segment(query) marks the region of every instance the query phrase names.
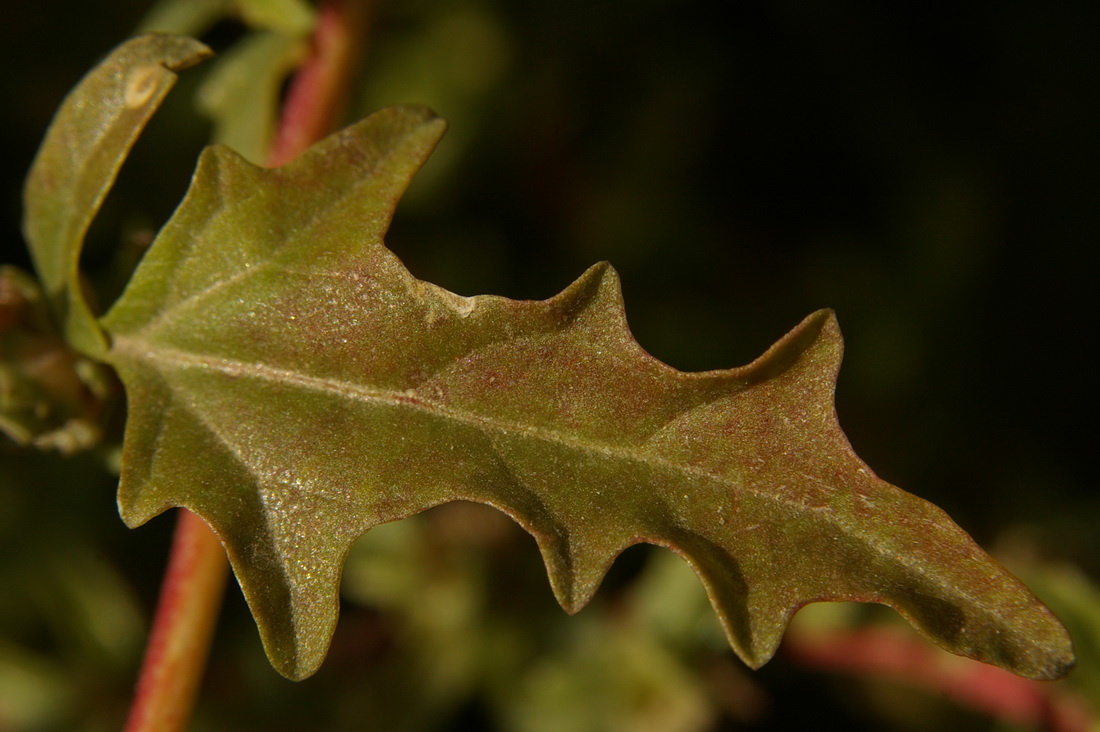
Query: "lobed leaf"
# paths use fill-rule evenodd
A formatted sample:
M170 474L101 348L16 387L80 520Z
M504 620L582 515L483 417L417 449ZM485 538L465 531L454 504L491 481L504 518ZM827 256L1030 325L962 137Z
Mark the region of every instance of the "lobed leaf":
M39 277L66 339L75 349L94 357L106 352L106 342L83 292L79 272L79 261L85 234L132 145L177 78L173 71L195 64L211 53L201 42L179 36L148 34L124 43L90 73L68 94L50 127L29 172L24 191L24 231Z
M507 513L536 538L558 601L571 613L588 602L615 556L637 542L660 544L681 554L701 578L735 652L753 667L773 655L791 614L806 603L827 600L877 601L898 609L928 638L950 650L1038 678L1057 678L1073 663L1069 638L1059 622L1021 583L996 563L938 508L882 481L854 454L837 422L832 399L843 343L832 312L815 312L750 365L732 370L682 373L644 353L627 327L616 273L606 264L595 265L557 296L544 301L515 301L495 296L461 297L413 277L382 242L398 197L443 133L443 123L421 108L396 108L381 112L324 141L285 168L261 170L222 146L209 148L201 157L191 189L102 325L112 340L107 360L117 368L130 398L118 505L125 521L134 527L172 506L185 506L204 518L224 542L274 666L292 679L310 675L324 657L336 621L341 565L352 543L371 528L455 499L482 502Z

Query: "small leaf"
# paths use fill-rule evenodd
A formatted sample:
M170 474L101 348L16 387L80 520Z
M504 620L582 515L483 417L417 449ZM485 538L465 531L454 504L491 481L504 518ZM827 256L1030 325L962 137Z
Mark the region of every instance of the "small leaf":
M73 347L95 358L106 352L106 342L82 291L78 264L86 232L134 141L177 78L173 71L190 66L210 54L205 45L188 38L155 34L138 37L118 47L107 59L89 73L65 99L45 137L32 166L24 191L24 232L47 297L60 322L62 333Z
M1056 617L937 508L878 479L852 451L837 422L832 399L843 344L832 312L815 312L752 364L727 371L680 373L644 353L627 328L617 277L609 265L596 265L560 294L544 302L514 301L495 296L461 297L413 277L381 241L398 197L444 128L422 109L388 109L326 140L286 168L260 170L222 147L202 155L191 189L103 324L113 339L108 359L119 370L131 401L118 503L128 525L138 525L171 506L186 506L204 518L224 541L274 666L291 678L307 677L322 662L336 619L341 566L351 544L368 529L455 499L481 502L504 511L535 537L557 598L572 613L588 602L615 556L637 542L660 544L682 554L702 580L733 648L750 666L761 666L774 652L791 615L805 603L827 600L878 602L897 608L927 637L948 649L1039 678L1059 677L1073 662L1069 639Z

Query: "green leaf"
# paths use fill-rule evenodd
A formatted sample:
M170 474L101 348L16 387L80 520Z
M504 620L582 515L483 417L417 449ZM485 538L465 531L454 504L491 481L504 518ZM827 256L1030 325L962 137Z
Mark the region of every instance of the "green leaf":
M157 33L168 33L186 36L201 37L232 10L232 0L157 0L142 19L134 34Z
M175 80L173 71L195 64L210 53L203 44L188 38L155 34L138 37L118 47L105 61L90 72L64 100L34 160L24 191L24 231L46 295L60 323L62 333L74 348L94 358L106 352L106 342L80 285L79 262L84 236L129 150Z
M190 36L201 36L222 18L234 15L251 27L268 30L291 36L302 37L312 31L316 18L316 13L310 4L304 0L158 0L139 25L138 32L164 32Z
M307 677L321 663L337 618L340 568L351 544L369 528L457 499L486 503L507 513L536 538L560 604L575 613L591 598L609 565L624 548L643 541L680 552L702 580L733 648L751 667L772 656L791 615L805 603L826 600L881 602L898 609L926 636L947 649L1039 678L1059 677L1072 664L1071 642L1056 617L937 508L880 480L851 450L834 413L833 392L843 344L832 312L815 312L748 367L700 373L682 373L645 354L627 329L617 276L606 263L594 266L557 296L545 301L515 301L495 296L461 297L414 278L381 241L396 201L444 128L424 109L386 109L320 144L290 166L258 169L223 147L206 150L184 202L155 242L124 295L103 321L130 403L119 502L125 522L135 527L171 506L186 506L204 518L223 539L274 666L291 678Z
M285 34L301 36L311 32L316 19L316 13L308 2L301 0L236 0L234 4L245 22L254 27L265 28Z

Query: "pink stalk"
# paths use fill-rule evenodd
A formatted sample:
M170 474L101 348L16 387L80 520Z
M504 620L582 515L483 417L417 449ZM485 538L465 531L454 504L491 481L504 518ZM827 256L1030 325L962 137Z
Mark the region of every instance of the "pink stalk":
M934 647L906 630L883 627L870 627L852 630L829 631L823 630L789 631L784 644L784 652L800 664L830 672L847 672L868 677L896 679L940 694L960 704L1021 728L1049 730L1053 732L1088 732L1092 715L1085 701L1058 682L1034 681L1017 676L1006 670L953 655Z
M203 520L186 509L181 508L156 614L134 700L126 727L127 732L169 732L185 729L191 713L212 639L225 586L228 564L224 548Z
M320 7L314 35L311 56L295 75L287 93L275 142L268 163L272 168L289 162L315 142L333 131L346 102L347 93L361 53L365 27L369 17L369 6L367 0L329 0Z

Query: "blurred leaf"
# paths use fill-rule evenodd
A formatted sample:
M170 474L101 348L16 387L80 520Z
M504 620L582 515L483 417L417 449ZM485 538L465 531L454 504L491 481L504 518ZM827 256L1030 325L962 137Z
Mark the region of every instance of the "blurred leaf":
M135 33L141 34L155 32L197 37L205 32L230 10L233 0L159 0L142 20Z
M513 693L516 697L508 707L507 728L525 732L548 732L567 729L579 732L599 732L610 730L637 732L689 732L712 728L715 714L697 680L668 649L635 628L610 621L605 614L581 619L575 632L570 634L568 646L560 652L542 659Z
M496 14L478 4L465 2L437 7L419 23L394 23L396 39L385 35L371 52L370 79L358 106L364 115L398 101L413 100L434 110L449 121L448 145L434 154L432 166L422 174L418 184L421 194L441 184L448 175L462 176L456 168L475 142L479 133L491 119L486 108L492 98L491 93L500 86L513 66L516 55L507 27Z
M185 68L203 59L210 51L202 44L189 38L161 35L145 35L122 44L109 57L86 76L64 100L45 137L29 173L24 193L24 230L44 291L61 325L62 336L76 349L94 358L103 354L108 346L82 290L78 265L84 236L136 138L175 81L174 70Z
M253 27L270 29L284 34L301 36L307 34L313 28L315 13L310 5L302 0L235 0L235 4L243 19Z
M199 91L199 105L215 122L213 141L232 148L253 163L262 164L269 154L276 127L280 90L286 76L303 58L306 48L303 39L266 31L251 34L232 50L221 57Z
M1039 594L1057 611L1074 638L1078 664L1067 682L1079 690L1085 699L1091 700L1094 729L1100 729L1100 587L1078 568L1071 565L1046 566L1038 565L1020 573L1031 581Z
M557 600L572 613L587 603L614 557L636 542L658 543L682 554L701 578L735 651L756 667L771 657L793 612L807 602L828 599L879 602L897 608L925 635L945 648L1037 678L1058 677L1073 663L1068 636L1053 615L937 508L878 479L853 453L836 420L832 399L842 346L834 316L825 310L811 315L755 362L738 370L680 373L642 352L627 329L616 274L598 264L556 297L538 303L487 296L464 298L414 278L381 242L396 201L443 131L443 123L420 108L387 109L324 141L293 164L275 170L258 169L224 148L210 148L202 155L191 189L103 324L113 339L108 359L119 371L131 400L119 501L126 523L137 526L171 506L184 505L206 519L225 543L273 664L292 679L310 675L323 660L336 620L340 568L352 543L370 528L455 499L487 503L514 517L539 543Z
M631 605L640 622L669 645L683 649L693 649L701 646L717 648L725 642L721 629L708 611L707 598L690 569L680 558L669 553L659 552L650 557L644 573L634 584L631 591Z
M0 730L24 730L60 728L59 722L67 721L74 706L74 694L65 675L64 668L45 657L0 639Z
M101 417L103 403L111 391L112 378L106 367L89 361L72 350L56 332L39 286L31 276L13 267L3 265L0 269L0 430L22 446L32 444L43 449L56 449L67 455L96 444L102 435Z
M92 659L88 665L102 670L119 668L125 669L142 647L146 628L132 591L116 569L90 545L73 539L62 549L49 550L39 546L42 557L35 567L38 576L25 584L33 587L42 617L50 622L69 658Z
M310 5L302 0L159 0L139 24L138 33L157 32L170 33L196 37L201 35L222 18L235 12L245 23L254 28L270 30L285 35L301 37L309 33L314 23L315 13Z

